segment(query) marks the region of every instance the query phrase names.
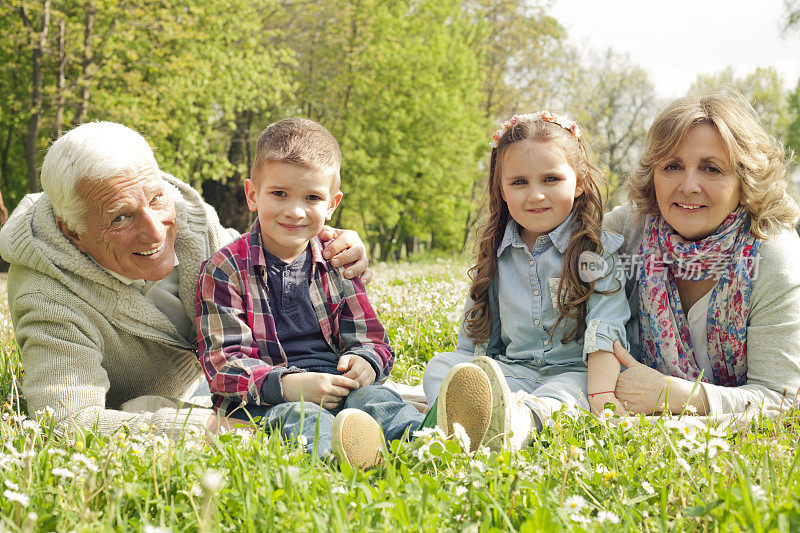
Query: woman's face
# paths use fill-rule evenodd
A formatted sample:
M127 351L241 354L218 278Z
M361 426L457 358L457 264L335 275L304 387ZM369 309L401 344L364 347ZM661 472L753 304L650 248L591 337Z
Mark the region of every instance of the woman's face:
M740 198L740 180L733 170L720 135L714 126L701 122L691 127L674 153L655 165L654 184L657 202L662 216L679 235L687 240L700 240L715 232L728 215L738 207Z

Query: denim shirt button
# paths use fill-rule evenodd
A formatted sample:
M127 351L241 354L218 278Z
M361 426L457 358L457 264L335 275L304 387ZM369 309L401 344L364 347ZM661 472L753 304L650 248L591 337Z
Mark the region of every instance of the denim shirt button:
M535 265L535 261L533 260L531 260L529 264L531 265L529 266L533 266Z
M537 325L541 324L540 323L540 320L536 319L538 320L534 320L534 324Z
M540 292L539 290L534 290L533 293L534 296L539 296Z
M549 344L549 340L547 339L546 338L543 342L544 345L548 345Z

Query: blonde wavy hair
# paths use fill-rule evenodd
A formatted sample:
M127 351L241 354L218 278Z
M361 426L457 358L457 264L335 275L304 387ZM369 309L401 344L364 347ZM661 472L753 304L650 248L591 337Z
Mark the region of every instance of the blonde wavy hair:
M500 176L503 156L507 147L521 141L556 143L564 149L568 162L577 175L577 183L585 192L574 201L571 227L572 231L565 254L558 291L558 309L560 316L552 330L554 331L562 319L574 320L574 325L561 340L565 343L578 340L584 333L587 302L593 292L607 294L614 291L604 292L594 289L594 282L586 283L580 279L578 269L580 253L588 250L602 255L603 251L601 243L603 204L601 189L605 182L603 175L592 163L585 141L579 139L559 125L538 119L520 122L507 129L492 150L485 200L488 208L488 218L479 231L476 262L469 272L471 280L470 294L473 304L465 312L465 327L467 335L476 345L486 342L491 334L492 320L489 298L490 286L497 274L497 251L503 238L506 225L510 216L508 207L501 194Z
M751 232L758 238L765 239L787 226L794 225L800 214L797 204L787 193L786 171L792 156L787 159L782 143L766 132L757 114L747 99L733 87L723 86L700 95L680 98L666 105L657 116L647 133L643 152L626 185L628 197L635 205L640 215L659 214L653 179L655 168L677 150L689 129L694 125L703 123L713 125L718 132L727 151L731 165L739 178L741 186L740 202L751 215Z

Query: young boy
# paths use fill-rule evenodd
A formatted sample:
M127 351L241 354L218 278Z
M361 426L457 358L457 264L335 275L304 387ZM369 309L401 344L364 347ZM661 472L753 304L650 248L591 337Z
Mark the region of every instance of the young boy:
M311 120L296 118L272 123L259 138L250 178L244 182L248 209L259 214L250 231L206 260L201 269L197 302L199 357L211 389L213 404L219 414L246 420L258 416L269 431L280 429L283 435L298 438L310 453L315 447L320 458L334 454L340 461L368 468L379 462L384 443L380 428L388 441L400 438L418 427L422 417L413 406L404 403L395 392L377 383L387 379L395 359L384 329L369 302L360 280L348 280L322 256L322 245L316 235L341 201L340 180L341 151L336 140L323 126ZM315 444L314 437L317 424L320 430Z

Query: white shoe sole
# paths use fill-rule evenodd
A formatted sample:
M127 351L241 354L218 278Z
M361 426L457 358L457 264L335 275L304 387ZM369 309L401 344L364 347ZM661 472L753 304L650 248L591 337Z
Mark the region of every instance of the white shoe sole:
M339 461L363 469L367 469L382 463L382 454L385 448L385 441L379 424L366 412L356 409L344 409L335 416L331 432L333 452Z
M491 385L487 376L481 368L470 363L460 363L452 368L445 377L441 385L438 400L437 424L448 436L453 434L453 425L458 422L465 430L470 440L470 451L475 451L482 443L485 437L491 417L492 397Z
M486 375L489 381L492 393L492 408L490 422L483 443L493 451L501 451L508 440L510 425L509 417L511 397L511 393L503 373L497 362L487 356L481 356L474 359L472 363L480 368Z

